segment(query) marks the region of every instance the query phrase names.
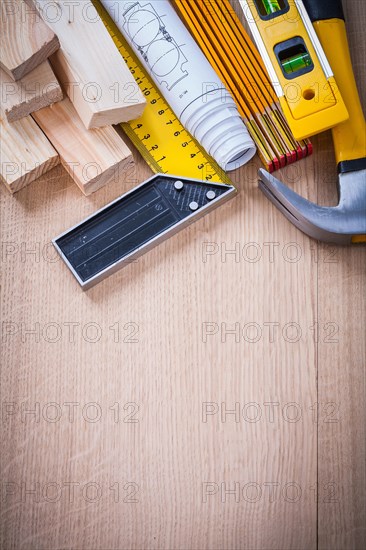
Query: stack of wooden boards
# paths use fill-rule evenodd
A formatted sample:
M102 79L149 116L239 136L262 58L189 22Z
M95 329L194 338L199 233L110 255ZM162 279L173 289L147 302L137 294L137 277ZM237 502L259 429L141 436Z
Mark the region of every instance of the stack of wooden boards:
M0 18L1 138L1 179L11 192L15 192L52 168L60 161L83 192L88 195L115 178L130 167L133 161L132 154L112 126L138 117L142 114L145 104L145 99L105 28L91 2L62 2L55 0L37 0L38 13L32 0L0 1ZM63 98L62 88L68 96Z

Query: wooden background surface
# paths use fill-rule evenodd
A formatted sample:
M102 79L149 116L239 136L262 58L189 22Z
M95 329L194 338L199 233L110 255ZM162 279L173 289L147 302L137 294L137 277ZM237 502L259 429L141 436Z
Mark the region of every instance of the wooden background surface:
M363 548L365 543L365 248L333 248L310 240L289 224L259 192L256 181L257 159L232 176L241 191L238 197L88 292L83 294L64 265L56 258L49 240L151 174L136 152L137 167L127 183L115 183L86 199L60 166L13 197L2 187L2 346L1 547L5 549L262 549ZM280 174L297 191L320 204L334 204L336 173L330 133L314 138L315 155ZM345 1L352 55L358 84L365 80L365 13L362 1Z

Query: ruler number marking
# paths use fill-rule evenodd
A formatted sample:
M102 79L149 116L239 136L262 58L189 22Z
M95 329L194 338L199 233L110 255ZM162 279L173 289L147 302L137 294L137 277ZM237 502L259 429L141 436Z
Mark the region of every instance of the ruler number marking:
M153 163L158 164L163 173L176 172L172 166L173 158L178 167L186 171L192 163L196 166L195 170L203 170L205 166L211 166L210 161L203 150L199 148L189 133L185 130L164 98L160 96L159 90L155 88L149 77L141 66L136 63L136 58L131 53L118 33L116 35L109 22L105 25L125 62L145 97L149 97L148 104L148 111L139 120L129 124L130 128ZM172 155L170 149L173 145L173 140L179 136L181 142L180 154ZM211 180L215 177L220 181L214 165L210 174L201 174L202 179ZM152 126L155 117L160 117L162 126L159 131ZM159 159L154 158L154 151L159 151Z

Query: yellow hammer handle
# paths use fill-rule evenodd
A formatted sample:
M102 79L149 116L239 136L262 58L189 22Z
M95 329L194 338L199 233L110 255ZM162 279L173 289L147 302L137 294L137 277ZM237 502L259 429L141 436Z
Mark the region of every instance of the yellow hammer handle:
M332 130L336 159L337 163L344 161L357 159L366 157L366 131L365 120L352 67L345 25L342 19L334 18L316 21L313 24L335 77L339 89L349 113L349 119L346 121L336 126Z

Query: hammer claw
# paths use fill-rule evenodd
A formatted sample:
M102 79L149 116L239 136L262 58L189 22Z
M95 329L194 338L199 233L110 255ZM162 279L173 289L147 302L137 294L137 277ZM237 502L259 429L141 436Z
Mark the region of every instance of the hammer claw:
M339 205L334 207L326 207L317 205L302 197L264 170L259 169L259 187L271 202L299 229L311 237L322 241L340 244L350 244L354 235L366 234L366 189L365 174L364 170L339 175L340 199Z

